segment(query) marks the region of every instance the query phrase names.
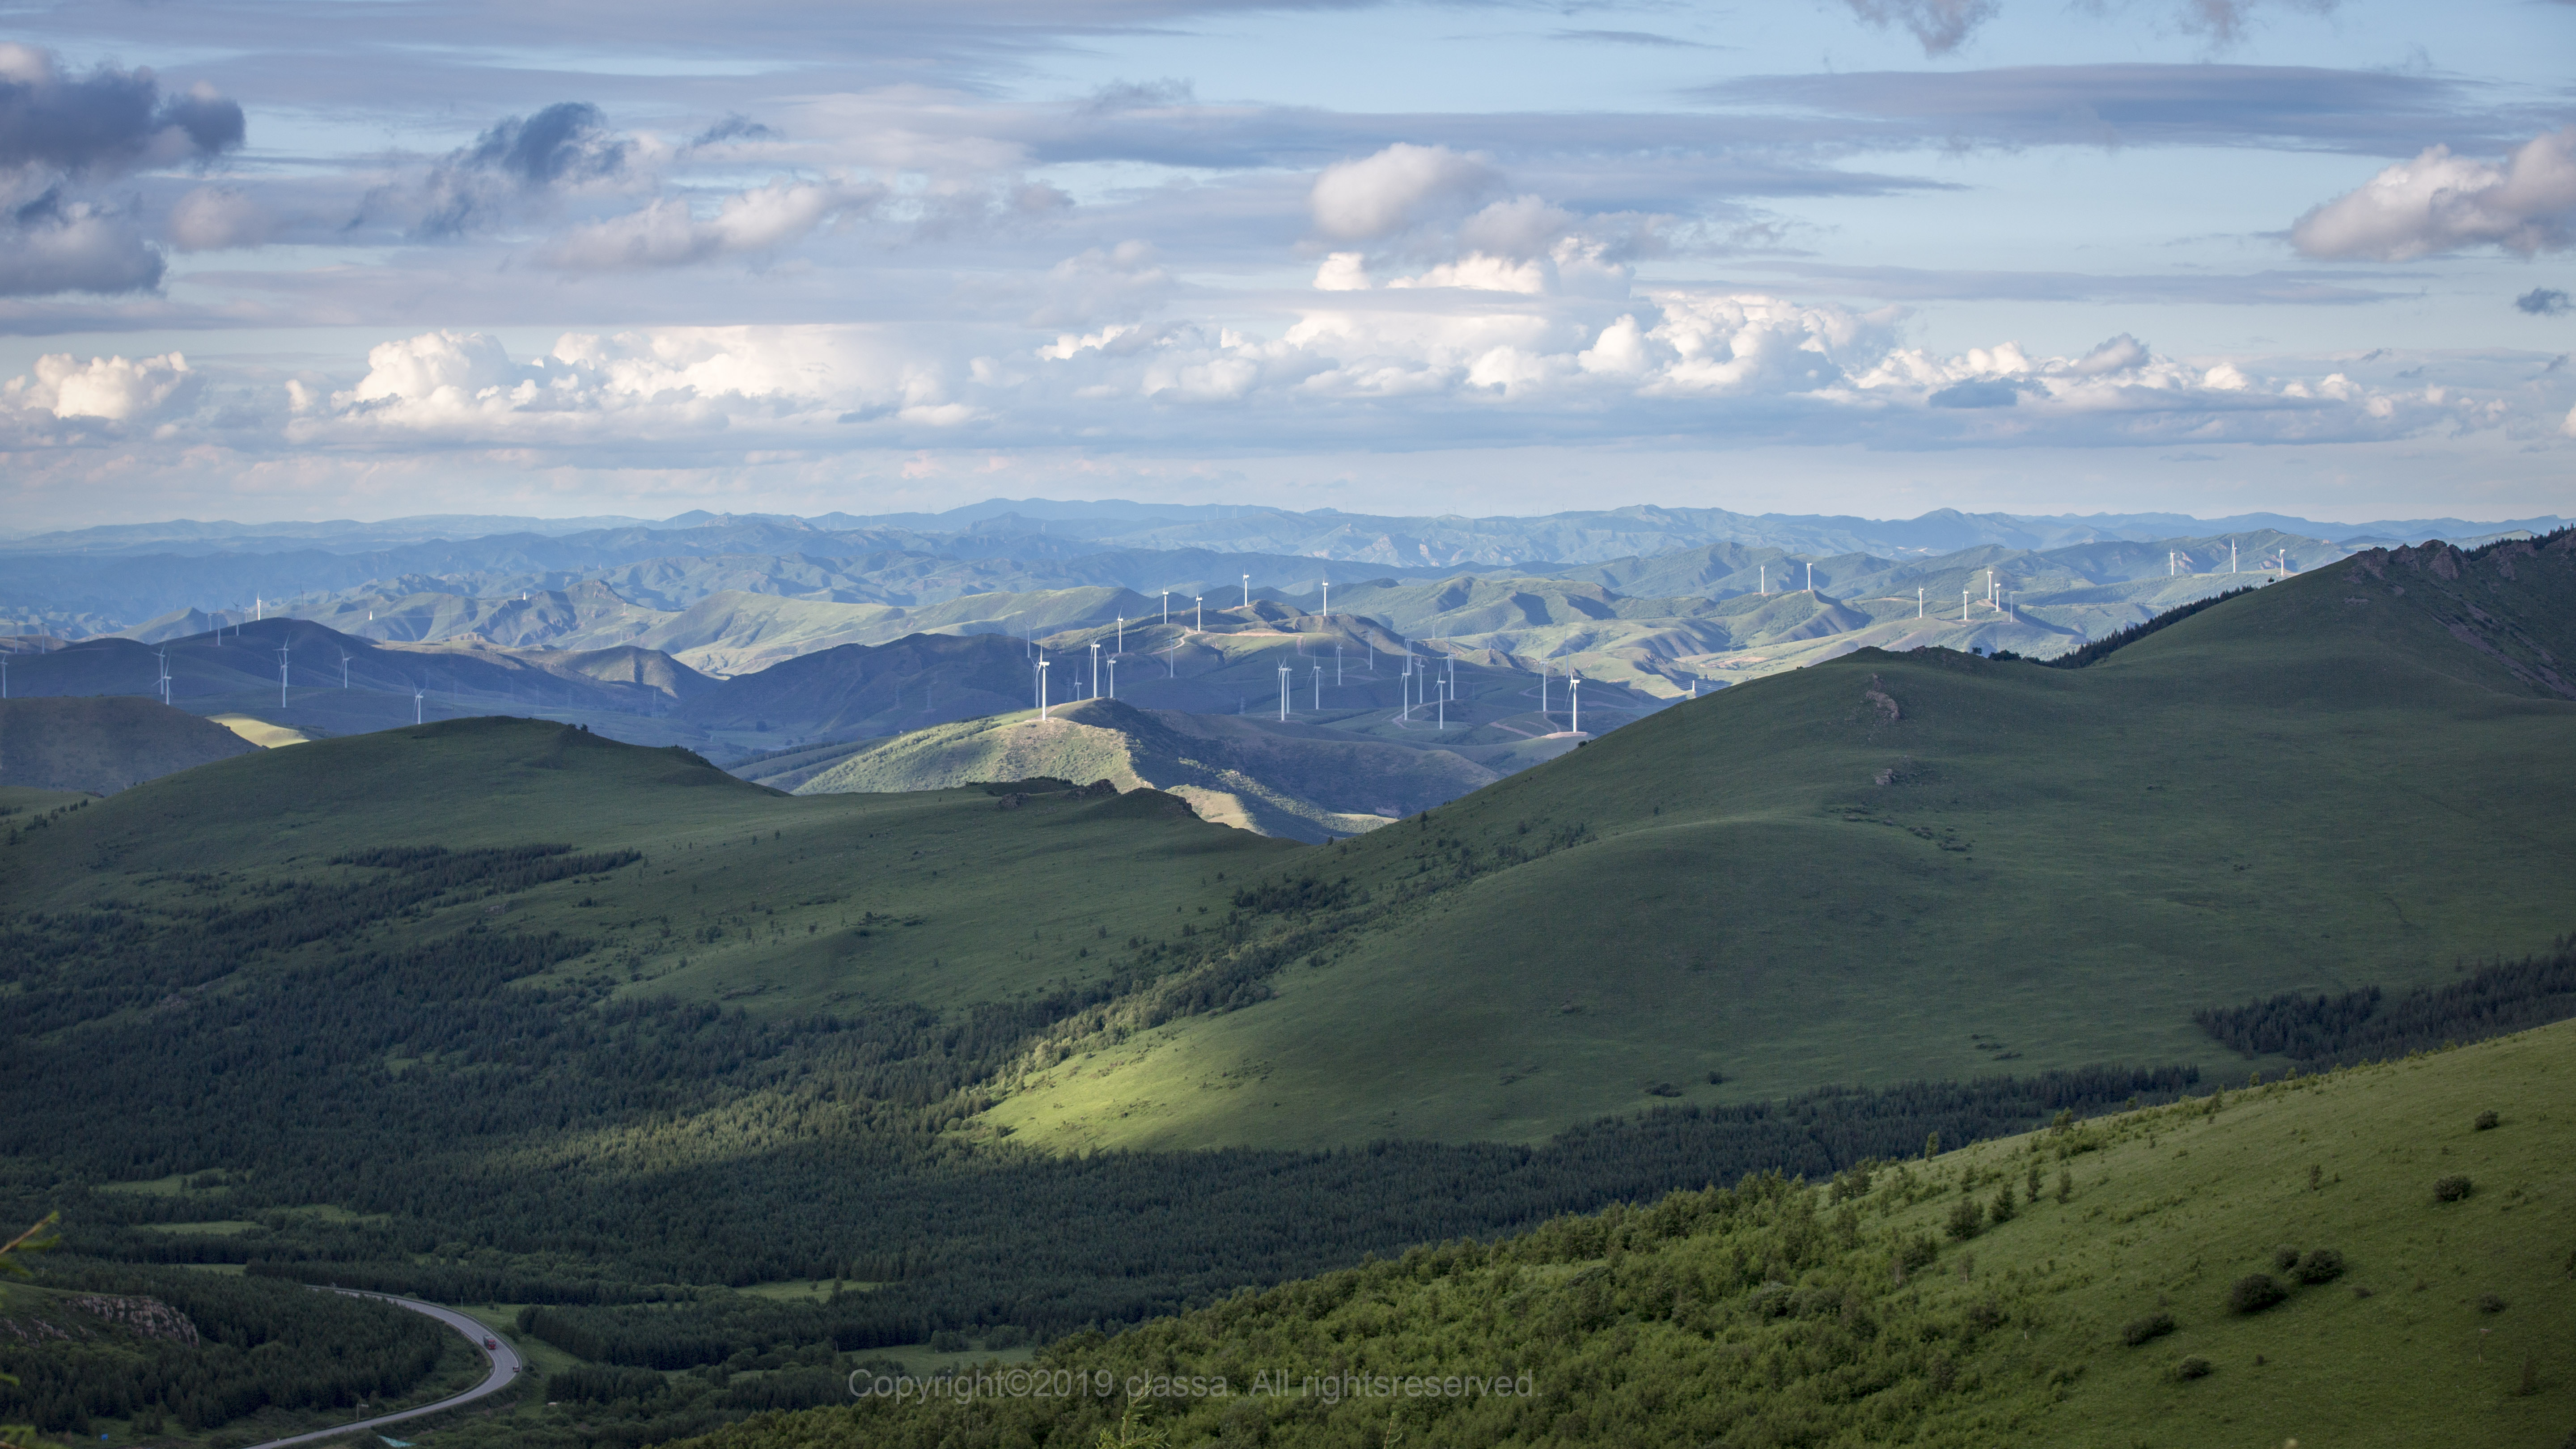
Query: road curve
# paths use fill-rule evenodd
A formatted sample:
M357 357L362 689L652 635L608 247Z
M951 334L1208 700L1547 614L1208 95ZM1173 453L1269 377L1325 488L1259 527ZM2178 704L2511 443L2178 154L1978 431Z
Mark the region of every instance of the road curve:
M330 1289L350 1296L374 1299L430 1316L456 1330L491 1361L491 1371L481 1383L466 1391L423 1406L251 1446L251 1449L275 1449L312 1443L355 1432L367 1431L463 1405L493 1394L511 1383L524 1367L514 1349L496 1333L464 1313L435 1304L392 1295L343 1289ZM500 1345L497 1349L484 1349L486 1338Z

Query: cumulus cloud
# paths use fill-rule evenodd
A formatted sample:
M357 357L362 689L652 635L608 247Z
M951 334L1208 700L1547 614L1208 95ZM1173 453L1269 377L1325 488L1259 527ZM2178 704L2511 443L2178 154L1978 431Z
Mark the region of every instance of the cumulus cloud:
M180 252L193 252L256 247L265 244L277 231L277 220L245 192L233 187L207 186L188 191L173 207L168 222L169 243Z
M1453 151L1447 147L1396 143L1366 158L1335 163L1318 176L1308 199L1317 231L1329 239L1344 241L1378 240L1443 217L1461 215L1502 186L1501 174L1482 156Z
M25 45L0 43L0 169L48 171L74 177L113 175L134 170L209 159L243 144L246 123L239 105L202 86L166 96L149 67L123 71L103 64L84 75L65 72L51 52Z
M2571 298L2565 290L2546 288L2535 288L2514 298L2515 308L2529 316L2563 316L2571 310Z
M1912 33L1928 55L1940 55L1956 50L1972 33L1999 12L1998 0L1847 0L1854 12L1862 20L1883 29L1900 26Z
M363 380L341 392L291 384L290 442L348 448L498 447L604 453L638 448L727 457L746 450L1141 442L1202 435L1208 412L1225 413L1224 436L1243 447L1402 437L1415 444L1696 436L1917 447L2351 441L2493 428L2554 437L2571 398L2556 383L2535 389L2524 370L2494 387L2424 382L2387 363L2270 370L2245 360L2195 361L2162 356L2128 333L2072 356L2035 353L2009 342L1944 354L1905 344L1899 310L1864 311L1755 293L1673 288L1617 301L1380 288L1323 294L1273 336L1191 319L1105 321L1031 349L1003 328L827 326L666 329L560 338L547 355L521 362L486 335L436 331L374 348ZM1072 270L1138 275L1156 266L1148 252L1074 257Z
M474 142L449 154L432 168L415 201L414 234L425 237L449 237L491 226L526 209L547 209L563 195L587 189L616 188L632 182L629 167L638 147L633 140L609 129L601 109L587 102L560 102L526 117L509 117L482 132Z
M1030 325L1054 327L1087 325L1109 320L1130 321L1162 306L1175 282L1149 243L1130 240L1108 249L1091 249L1058 263L1046 276L1047 301L1029 316Z
M571 230L548 243L538 254L545 264L559 269L584 271L681 266L729 255L768 252L800 240L832 218L865 214L885 198L884 187L837 178L819 182L781 180L727 198L712 216L700 217L686 199L659 198L638 211Z
M2523 256L2568 247L2576 211L2576 125L2541 135L2518 149L2502 165L2456 156L2445 146L2430 147L2412 160L2390 166L2356 190L2312 209L2292 226L2291 239L2300 251L2312 257L2400 261L2489 244Z
M48 354L38 359L31 373L0 386L0 405L19 412L43 412L59 419L90 418L122 423L143 419L159 412L189 391L196 379L182 354L175 353L129 360L121 356L90 358L85 362L69 354Z
M0 219L0 296L35 296L74 292L116 294L157 289L165 269L164 258L146 241L130 213L88 202L66 200L51 190Z

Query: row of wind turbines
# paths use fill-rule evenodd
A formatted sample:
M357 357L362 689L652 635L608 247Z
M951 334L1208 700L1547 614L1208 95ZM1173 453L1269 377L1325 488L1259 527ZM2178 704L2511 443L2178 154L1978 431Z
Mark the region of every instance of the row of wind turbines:
M1458 696L1455 656L1437 656L1443 668L1413 653L1408 640L1401 651L1403 696L1396 719L1409 725L1414 709L1428 705L1435 713L1435 728L1445 730L1446 704ZM1108 670L1104 697L1102 642L1091 640L1088 699L1117 698L1117 665L1124 652L1125 617L1116 618L1114 644L1105 659ZM1052 700L1048 677L1054 663L1035 642L1033 621L1024 637L1032 661L1034 705L1040 722L1051 720ZM1177 678L1176 652L1191 633L1204 633L1204 595L1191 594L1192 626L1167 646L1167 677ZM1278 720L1284 723L1292 719L1294 668L1284 662L1278 666ZM1580 734L1579 672L1568 671L1569 733ZM1313 711L1324 712L1321 658L1311 668ZM1333 658L1335 687L1345 684L1345 660L1342 646L1337 642ZM1551 668L1540 673L1541 715L1547 716ZM1329 580L1319 582L1323 606L1316 617L1329 625ZM1161 624L1169 625L1173 590L1162 590ZM1242 609L1251 610L1249 574L1241 575ZM1368 673L1375 676L1376 643L1366 637Z

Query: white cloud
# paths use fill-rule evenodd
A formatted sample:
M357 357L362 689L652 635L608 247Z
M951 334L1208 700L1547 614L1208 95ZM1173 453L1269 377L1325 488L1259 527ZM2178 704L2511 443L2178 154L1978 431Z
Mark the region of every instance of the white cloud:
M157 290L165 267L161 253L146 241L129 213L86 201L63 201L50 190L0 221L0 296L38 296L72 292L116 294Z
M2444 146L2433 146L2411 161L2390 166L2356 190L2312 209L2291 228L2293 244L2312 257L2401 261L2488 244L2525 256L2569 246L2576 209L2576 125L2541 135L2520 148L2502 166L2455 156Z
M276 235L277 223L257 202L241 191L232 187L202 186L188 192L172 207L167 228L172 247L183 252L190 252L259 247Z
M1476 200L1500 187L1501 176L1484 156L1454 152L1447 147L1396 143L1366 158L1337 163L1325 169L1311 188L1309 203L1316 229L1326 237L1344 242L1381 239L1426 222L1467 212Z
M821 182L794 182L783 178L727 198L712 217L700 218L685 199L663 196L634 212L570 230L539 250L543 264L564 270L585 271L682 266L728 255L768 252L800 240L832 218L865 214L885 198L885 188L840 177Z
M14 411L47 413L58 419L92 418L125 423L152 416L188 391L196 379L182 353L129 360L121 356L93 357L85 361L66 353L40 356L30 374L0 385L0 404Z
M1131 320L1160 308L1175 283L1149 243L1131 239L1108 249L1094 248L1061 261L1048 272L1045 283L1047 299L1029 318L1030 325L1052 327L1087 324L1109 319Z

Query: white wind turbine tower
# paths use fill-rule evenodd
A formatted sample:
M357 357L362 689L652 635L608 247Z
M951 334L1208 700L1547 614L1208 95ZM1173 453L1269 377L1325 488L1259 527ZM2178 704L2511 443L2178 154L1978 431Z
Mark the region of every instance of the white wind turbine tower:
M425 694L422 688L416 684L414 692L415 704L415 725L423 723L424 702Z
M1249 606L1249 575L1245 573L1242 577L1243 599L1243 607L1248 610Z
M1805 564L1806 574L1806 590L1812 594L1814 590L1813 577L1813 563L1810 561Z
M1336 646L1336 685L1339 689L1343 683L1343 652L1342 647L1337 641Z
M1204 632L1204 619L1203 596L1193 595L1195 614L1194 632Z
M1176 653L1180 640L1176 638L1167 649L1167 677L1176 677Z
M1123 653L1123 630L1124 620L1122 615L1117 618L1116 652Z
M1108 682L1108 697L1114 700L1116 696L1116 679L1115 675L1118 661L1117 656L1113 655L1108 662L1109 671Z
M168 649L165 645L159 652L159 677L155 688L165 706L170 705L171 679L167 666Z
M2237 554L2237 543L2231 539L2230 548L2230 571L2231 575L2238 573Z
M1100 696L1100 645L1096 640L1090 644L1091 662L1090 697L1097 700Z
M1047 680L1046 671L1051 667L1050 662L1041 657L1037 666L1039 689L1039 700L1042 722L1048 718Z
M1569 683L1570 721L1569 733L1580 734L1579 715L1579 686L1582 681L1578 672L1571 675Z
M1283 663L1278 668L1280 693L1279 718L1281 722L1286 722L1289 714L1290 692L1290 667Z
M1161 622L1166 625L1169 623L1169 600L1171 592L1168 588L1161 592L1162 603Z
M282 710L286 705L289 680L289 647L282 644L278 649L281 677L281 695L280 700Z
M1313 666L1314 706L1315 711L1320 714L1321 710L1321 673L1320 662Z
M1970 602L1973 590L1963 587L1962 624L1968 623L1970 614Z
M4 654L0 654L0 700L8 699L6 677L6 661L8 657Z
M1918 586L1918 620L1924 617L1924 590L1922 586Z
M1322 599L1321 616L1328 625L1329 619L1329 580L1323 580L1320 585L1322 592Z
M343 666L343 691L349 690L349 666L351 657L345 649L341 650Z

